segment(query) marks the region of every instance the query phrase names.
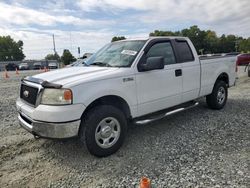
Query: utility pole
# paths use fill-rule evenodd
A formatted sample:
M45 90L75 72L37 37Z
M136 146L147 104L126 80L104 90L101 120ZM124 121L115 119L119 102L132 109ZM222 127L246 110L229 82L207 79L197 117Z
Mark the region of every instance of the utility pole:
M55 44L54 33L53 35L53 44L54 50L54 54L56 54L56 49Z
M71 52L72 54L72 39L71 30L70 32L70 42Z
M80 47L78 47L78 55L80 59Z
M55 41L54 34L53 35L53 44L54 52L54 56L58 57L58 55L56 51ZM59 63L59 67L63 66L61 65L60 64L60 60L57 60L57 63Z

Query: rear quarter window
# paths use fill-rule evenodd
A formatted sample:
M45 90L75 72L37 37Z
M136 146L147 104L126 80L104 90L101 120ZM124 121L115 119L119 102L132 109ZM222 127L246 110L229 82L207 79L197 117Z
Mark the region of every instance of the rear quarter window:
M192 51L187 42L188 41L176 41L176 48L178 52L179 60L179 62L187 62L194 61L194 57Z

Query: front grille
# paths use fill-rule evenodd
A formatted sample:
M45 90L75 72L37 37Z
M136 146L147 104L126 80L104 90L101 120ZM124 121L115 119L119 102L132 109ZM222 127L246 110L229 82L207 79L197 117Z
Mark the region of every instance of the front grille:
M21 98L27 102L33 105L37 104L36 103L37 96L38 92L38 88L36 88L23 84L21 84L20 94L20 98Z

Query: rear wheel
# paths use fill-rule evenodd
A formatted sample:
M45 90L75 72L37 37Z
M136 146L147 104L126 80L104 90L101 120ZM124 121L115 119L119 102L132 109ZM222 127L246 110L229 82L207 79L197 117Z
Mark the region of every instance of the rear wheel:
M127 130L127 121L123 112L117 108L113 106L109 105L100 105L102 106L97 106L90 110L83 119L80 132L80 137L82 141L84 141L90 153L94 155L99 157L103 157L108 156L114 153L122 146Z
M228 92L227 86L225 82L220 80L218 81L216 81L216 82L213 89L212 93L210 95L206 96L206 101L208 106L213 109L222 109L225 105L227 100Z

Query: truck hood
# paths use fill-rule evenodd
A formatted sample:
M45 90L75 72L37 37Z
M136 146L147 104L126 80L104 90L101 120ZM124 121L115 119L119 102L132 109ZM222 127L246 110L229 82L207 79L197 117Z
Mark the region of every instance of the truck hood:
M108 76L112 75L112 72L116 72L119 68L109 67L98 67L93 66L89 67L72 67L60 69L43 73L33 76L35 78L41 79L50 82L58 84L63 85L73 84L75 82L79 83L79 81L84 82L86 82L98 80Z

